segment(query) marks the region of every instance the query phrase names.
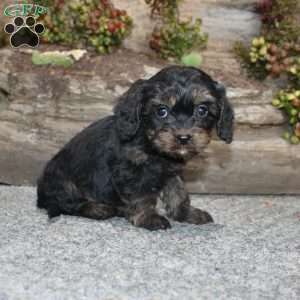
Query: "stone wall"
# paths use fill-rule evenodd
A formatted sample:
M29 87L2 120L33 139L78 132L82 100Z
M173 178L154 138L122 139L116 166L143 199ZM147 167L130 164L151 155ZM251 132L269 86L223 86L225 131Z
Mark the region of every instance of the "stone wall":
M232 43L237 40L247 40L259 31L260 23L256 14L252 12L254 0L245 1L225 0L224 1L210 0L203 1L197 0L187 0L180 6L181 16L183 18L191 16L196 17L201 17L203 21L203 30L209 33L209 41L208 45L209 49L217 51L230 51L232 47ZM150 10L143 0L130 0L126 1L120 0L114 0L115 5L122 9L126 9L133 18L136 23L130 38L125 41L125 46L131 49L138 51L149 52L147 41L151 33L156 21L150 19Z
M149 10L142 0L114 0L118 7L127 9L134 18L136 24L131 37L125 43L126 48L108 56L96 56L91 53L73 67L67 70L47 67L32 67L30 54L8 48L0 51L0 181L12 184L35 184L36 179L46 161L69 139L89 123L110 113L116 98L121 94L137 79L151 76L167 63L155 58L147 45L148 37L154 24L149 17ZM250 9L254 1L205 1L187 0L182 8L183 16L193 14L203 17L203 27L210 35L208 48L204 55L203 69L226 85L229 99L233 103L236 114L236 131L234 143L226 145L215 138L207 151L207 160L194 159L187 167L186 174L189 190L196 193L278 193L300 193L300 176L299 172L300 158L299 147L287 144L281 137L285 120L284 116L270 105L273 93L277 88L268 83L261 84L250 80L243 74L231 51L232 43L239 38L248 41L259 31L259 19Z

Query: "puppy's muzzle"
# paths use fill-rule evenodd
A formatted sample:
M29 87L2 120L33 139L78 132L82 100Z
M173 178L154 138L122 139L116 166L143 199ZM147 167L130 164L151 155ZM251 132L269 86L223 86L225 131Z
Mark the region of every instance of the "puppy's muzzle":
M186 145L191 141L192 137L190 134L180 134L176 135L176 141L181 145Z

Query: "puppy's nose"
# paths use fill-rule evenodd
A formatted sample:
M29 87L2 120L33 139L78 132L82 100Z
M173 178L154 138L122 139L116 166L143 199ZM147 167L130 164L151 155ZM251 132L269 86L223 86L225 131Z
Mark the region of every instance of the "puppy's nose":
M179 143L183 145L187 144L191 139L192 136L190 135L177 135L176 138Z

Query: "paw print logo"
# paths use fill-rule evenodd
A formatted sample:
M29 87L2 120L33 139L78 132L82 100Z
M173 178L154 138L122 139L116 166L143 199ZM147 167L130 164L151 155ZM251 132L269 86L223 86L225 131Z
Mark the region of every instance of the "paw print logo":
M43 33L45 29L43 24L37 23L34 17L30 16L24 18L19 16L14 19L13 23L9 23L3 28L7 34L11 34L10 40L12 47L17 48L23 45L25 45L33 48L38 46L40 40L38 35Z

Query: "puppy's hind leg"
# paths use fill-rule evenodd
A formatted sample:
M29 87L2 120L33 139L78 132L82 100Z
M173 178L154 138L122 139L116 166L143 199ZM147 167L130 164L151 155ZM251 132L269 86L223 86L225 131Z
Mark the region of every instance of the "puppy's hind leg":
M106 205L81 193L76 186L76 185L69 181L65 180L59 180L47 177L41 178L38 183L38 194L37 207L46 209L50 218L52 218L64 214L84 217L93 219L102 220L116 216L117 216L117 210L112 206Z
M192 207L190 204L190 198L186 190L183 182L179 176L170 179L166 185L163 190L163 194L161 198L167 212L167 216L177 221L181 222L185 222L199 225L208 223L213 222L213 218L207 212L197 208Z

